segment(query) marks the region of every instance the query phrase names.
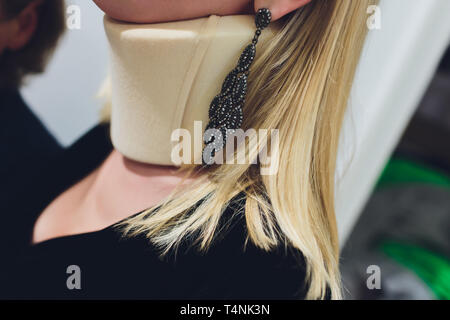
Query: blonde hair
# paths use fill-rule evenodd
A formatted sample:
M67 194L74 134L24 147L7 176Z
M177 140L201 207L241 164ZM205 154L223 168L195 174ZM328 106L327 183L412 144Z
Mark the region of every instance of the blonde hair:
M130 236L143 233L165 254L178 246L183 239L195 236L200 250L207 250L218 232L219 219L231 200L241 193L245 193L245 216L249 240L267 252L280 245L289 245L299 250L305 258L307 269L308 299L324 299L328 291L333 299L341 299L338 239L334 208L334 175L339 134L350 91L367 30L366 23L366 9L377 0L321 0L315 1L277 22L280 31L262 48L253 66L249 81L249 90L244 111L244 128L279 129L279 168L277 174L264 176L260 174L258 165L220 165L204 171L189 189L180 189L161 204L157 211L149 210L124 222L121 226L126 234ZM247 153L251 160L258 156L258 150L254 148ZM188 174L199 168L188 167ZM270 138L265 136L265 142L270 142Z

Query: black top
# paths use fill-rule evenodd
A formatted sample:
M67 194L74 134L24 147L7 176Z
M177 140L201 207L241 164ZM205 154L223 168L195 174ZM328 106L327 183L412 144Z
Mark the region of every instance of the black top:
M244 216L237 214L236 206L243 204L235 200L225 212L222 219L231 221L231 226L218 237L206 253L200 253L189 241L184 241L176 255L172 253L161 259L157 250L145 237L124 238L114 226L95 232L53 239L34 245L30 245L32 230L37 217L53 199L98 167L112 150L107 126L97 126L66 151L54 162L50 162L47 168L27 182L24 193L18 195L10 205L10 212L3 212L0 245L2 257L0 268L0 297L10 299L37 298L86 299L292 299L304 297L305 270L303 258L289 250L281 249L268 254L249 243L244 250L246 231ZM81 288L76 288L78 278Z
M42 165L62 150L58 143L24 102L17 90L0 89L0 117L1 121L0 132L0 146L2 150L0 160L0 198L2 203L14 193L20 191L23 181L36 171L41 170Z

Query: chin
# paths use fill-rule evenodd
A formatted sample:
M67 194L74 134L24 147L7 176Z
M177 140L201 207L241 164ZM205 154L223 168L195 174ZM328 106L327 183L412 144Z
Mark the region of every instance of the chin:
M253 12L252 1L248 0L232 0L228 1L218 0L155 0L151 1L141 0L137 0L133 1L133 5L126 4L122 1L100 0L94 0L98 7L102 10L109 16L114 19L127 22L138 23L155 23L194 19L212 15L217 15L224 16L229 15L248 14Z

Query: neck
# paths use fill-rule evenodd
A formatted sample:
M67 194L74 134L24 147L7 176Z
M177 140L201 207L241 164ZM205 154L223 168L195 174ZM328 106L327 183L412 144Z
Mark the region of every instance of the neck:
M222 17L212 16L207 18L169 23L148 25L124 24L105 17L105 28L110 43L112 96L111 131L112 141L116 149L127 158L144 163L169 166L174 164L171 156L174 145L179 142L170 140L175 129L186 129L194 140L194 121L201 121L204 128L208 122L208 112L210 103L215 95L219 93L223 81L228 73L234 68L243 49L252 39L255 29L253 16L232 16ZM201 150L192 148L192 160L201 157Z
M117 151L113 151L98 170L90 176L89 184L79 203L84 210L80 210L81 214L86 215L80 219L96 221L98 225L103 226L112 224L126 218L132 213L137 213L160 204L165 199L169 197L177 188L181 188L194 182L196 177L195 176L187 178L185 173L172 166L162 166L147 164L128 159ZM112 198L111 195L121 195ZM98 209L94 212L92 208Z

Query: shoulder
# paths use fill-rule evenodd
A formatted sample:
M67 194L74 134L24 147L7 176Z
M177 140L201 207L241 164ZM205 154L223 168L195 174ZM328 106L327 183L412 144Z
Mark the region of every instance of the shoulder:
M223 280L227 285L228 294L231 299L297 299L304 298L306 290L306 271L304 258L301 252L285 243L280 242L278 246L274 247L269 250L265 250L259 247L248 238L247 226L244 217L241 217L232 228L228 234L224 236L222 242L217 244L211 248L211 254L220 255L220 264L217 265L218 271L224 275Z
M1 109L2 118L9 120L2 127L2 137L7 136L9 140L8 145L12 148L14 144L18 144L23 150L23 152L27 152L27 148L34 152L38 151L45 152L54 152L62 150L59 144L56 140L45 127L41 121L27 105L23 99L19 92L13 91L9 92L3 91L1 99L4 104ZM34 158L40 155L35 153L33 156Z
M172 252L161 258L167 267L165 275L170 277L173 288L173 298L206 299L301 299L305 297L306 279L305 263L301 252L291 247L281 243L267 252L248 240L244 214L235 214L237 207L230 206L224 214L222 224L226 224L228 228L223 228L207 251L199 251L192 241L185 241L176 252Z
M106 249L99 250L107 256L100 259L104 262L111 258L116 262L107 264L112 265L117 274L127 274L125 278L116 280L116 284L121 283L120 288L127 288L127 292L134 292L133 296L144 297L154 297L160 299L299 299L305 298L306 278L305 265L302 252L282 243L267 252L248 240L246 223L241 204L232 203L226 210L219 225L219 232L210 247L205 251L199 250L195 236L183 241L179 247L164 255L143 234L130 238L123 238L118 230L114 230L114 237L121 237L118 242L106 236L104 242Z

